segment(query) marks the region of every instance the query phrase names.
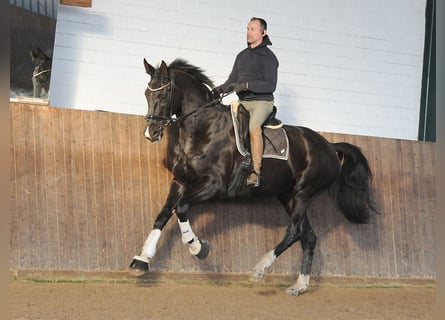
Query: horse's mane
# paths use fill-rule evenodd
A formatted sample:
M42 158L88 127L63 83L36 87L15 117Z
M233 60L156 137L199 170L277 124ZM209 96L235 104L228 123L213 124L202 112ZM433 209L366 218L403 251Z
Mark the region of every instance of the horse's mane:
M200 82L212 88L214 87L214 85L213 81L208 78L204 73L204 70L191 64L185 60L180 58L176 58L169 66L170 69L176 69L185 72L196 79Z

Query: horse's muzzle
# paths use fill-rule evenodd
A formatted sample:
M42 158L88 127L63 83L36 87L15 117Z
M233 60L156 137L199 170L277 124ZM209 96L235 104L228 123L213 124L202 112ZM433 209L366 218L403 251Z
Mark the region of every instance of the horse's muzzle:
M146 128L144 132L144 136L149 140L152 142L156 142L161 140L163 136L163 134L164 126L160 125L155 125L148 123L147 122Z

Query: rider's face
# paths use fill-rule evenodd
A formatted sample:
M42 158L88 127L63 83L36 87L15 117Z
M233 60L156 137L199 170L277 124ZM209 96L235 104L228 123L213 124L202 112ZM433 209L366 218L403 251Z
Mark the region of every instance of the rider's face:
M261 25L259 21L257 20L253 20L248 23L247 30L247 43L253 48L262 43L263 37L266 33L266 31L261 29Z

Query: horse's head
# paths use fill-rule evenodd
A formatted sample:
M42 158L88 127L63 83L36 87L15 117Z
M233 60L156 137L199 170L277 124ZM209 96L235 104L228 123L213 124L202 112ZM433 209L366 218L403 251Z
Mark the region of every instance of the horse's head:
M186 61L181 59L177 59L168 66L163 60L157 69L152 66L144 59L145 70L151 77L145 92L148 105L148 111L145 117L147 124L145 131L145 136L152 141L159 141L162 137L164 129L178 119L183 121L214 98L209 88L213 88L213 82L204 74L203 70L190 64Z
M29 48L29 52L34 66L34 71L33 75L38 74L36 73L49 72L51 69L52 59L50 55L45 53L39 46L36 51L31 48Z
M169 70L165 62L163 61L157 70L144 59L144 64L146 72L152 77L148 84L145 94L148 105L148 111L145 117L146 123L146 128L144 134L146 138L153 142L161 140L163 134L163 130L173 122L176 118L174 107L174 81L171 77Z

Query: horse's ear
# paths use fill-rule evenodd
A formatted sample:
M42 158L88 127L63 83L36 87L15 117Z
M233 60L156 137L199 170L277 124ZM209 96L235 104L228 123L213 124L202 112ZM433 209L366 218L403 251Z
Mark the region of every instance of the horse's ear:
M39 55L31 48L29 48L29 52L32 59L33 62L37 57Z
M161 72L161 75L167 77L169 76L168 68L167 65L164 60L162 60L160 68Z
M38 56L41 58L45 60L48 60L50 58L49 55L48 55L39 47L37 48Z
M155 73L155 68L148 63L144 57L144 61L143 59L145 69L148 74L153 77Z

